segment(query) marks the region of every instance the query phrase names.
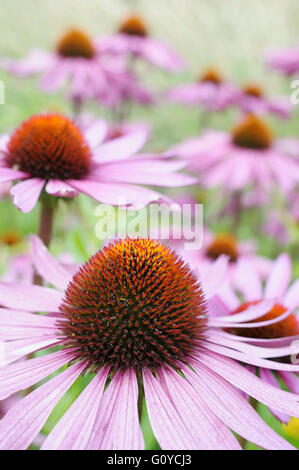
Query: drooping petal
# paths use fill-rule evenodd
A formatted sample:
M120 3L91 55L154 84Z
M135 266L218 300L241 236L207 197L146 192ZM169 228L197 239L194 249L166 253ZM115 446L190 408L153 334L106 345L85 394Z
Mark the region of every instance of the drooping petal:
M56 318L45 315L38 315L27 312L19 311L8 309L0 309L0 340L4 341L46 336L53 336L57 328L56 325Z
M259 371L259 375L261 379L273 386L277 388L281 388L279 383L272 372L273 371L267 370L269 369L260 368ZM280 421L286 423L288 423L289 419L289 415L284 414L286 413L281 413L273 409L270 409L271 413Z
M64 291L70 281L72 277L68 271L50 254L48 250L42 242L37 236L33 235L31 237L31 246L32 260L35 267L39 274L47 281L52 284L60 290Z
M285 441L277 434L262 420L243 395L236 390L230 383L219 376L211 369L201 364L196 373L190 369L184 368L184 373L190 381L198 390L202 398L224 424L246 439L266 449L289 449L293 447Z
M84 367L81 363L69 368L60 374L44 384L32 392L10 409L0 423L0 449L5 450L22 450L27 448L36 436L46 421L49 415L55 406L64 394L81 373Z
M92 432L98 409L102 396L107 376L108 370L102 369L87 386L59 421L41 446L41 450L84 450L90 438Z
M32 178L17 184L11 188L10 192L13 198L13 202L22 212L27 213L31 211L35 206L45 183L45 181L41 179L37 178Z
M4 360L2 366L5 366L27 355L40 350L57 344L61 341L56 334L52 334L52 335L28 338L20 340L9 341L4 344Z
M56 196L68 198L72 198L78 196L79 193L73 188L65 182L58 180L53 179L49 181L46 185L45 189L48 194Z
M30 177L27 173L11 169L12 168L0 167L0 183L9 182L16 180L18 180Z

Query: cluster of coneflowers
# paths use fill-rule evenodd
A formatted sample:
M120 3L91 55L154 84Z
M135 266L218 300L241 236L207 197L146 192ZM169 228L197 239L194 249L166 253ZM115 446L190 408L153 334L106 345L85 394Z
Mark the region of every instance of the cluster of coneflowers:
M211 113L238 106L244 114L230 133L208 130L202 135L185 141L161 153L142 152L150 130L146 125L133 125L123 121L128 103L153 104L155 98L142 84L135 70L135 61L143 60L171 71L179 70L184 62L167 46L152 37L141 18L134 16L125 21L114 35L92 39L78 29L71 30L58 43L54 53L35 50L24 60L2 59L2 67L19 76L41 73L40 85L45 92L67 89L75 114L71 117L55 113L43 113L30 117L1 139L0 176L4 194L9 191L13 202L22 212L30 212L39 202L40 216L39 236L31 235L30 252L12 260L0 283L0 420L0 449L26 449L35 442L42 449L145 449L141 421L146 408L154 435L162 449L243 449L249 441L265 449L293 449L292 445L265 423L258 413L258 403L264 403L281 423L299 417L299 365L297 360L299 327L297 312L299 304L299 280L292 281L291 259L282 252L275 261L258 255L254 242L238 240L236 229L250 189L251 205L258 205L261 198L269 199L275 188L286 198L298 190L299 176L298 143L275 139L263 116L268 111L287 118L291 109L285 101L267 98L255 83L241 89L225 81L216 69L209 69L193 84L182 85L167 94L167 99L199 106ZM108 244L79 267L66 253L57 260L49 251L55 213L61 199L71 200L83 193L99 202L115 206L121 205L124 195L127 208L138 209L154 202L171 202L168 196L160 192L163 187L199 186L206 188L219 187L230 201L234 233L215 234L206 229L202 249L185 252L183 241L169 240L170 247L157 240L128 238ZM47 436L41 433L48 417L73 384L83 376L88 378L79 395ZM112 123L82 115L82 106L88 100L97 100L114 111L120 121ZM19 242L17 232L10 231L0 242L12 245ZM158 186L157 191L146 186Z

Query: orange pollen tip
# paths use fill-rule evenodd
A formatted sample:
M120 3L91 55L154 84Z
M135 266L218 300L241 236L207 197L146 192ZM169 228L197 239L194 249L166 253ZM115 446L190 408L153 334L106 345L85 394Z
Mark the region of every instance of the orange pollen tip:
M290 314L287 318L272 324L261 327L251 328L235 328L229 329L229 332L236 335L250 338L269 339L286 338L284 337L294 336L299 334L299 325L296 317L294 314ZM273 320L284 314L287 310L284 306L277 302L269 312L250 323ZM253 301L244 303L231 314L241 313L249 307L260 303L260 301Z
M224 82L223 78L219 72L216 69L212 68L208 68L199 78L199 82L211 82L215 84L220 84Z
M246 84L243 88L243 92L247 95L259 98L262 98L263 96L263 92L261 88L257 85L253 84L248 83L250 84Z
M258 117L252 114L248 114L239 124L236 125L232 131L232 142L236 145L240 147L259 150L265 150L270 148L273 140L273 136L271 131L267 124L262 120Z
M65 34L60 40L57 45L56 49L58 54L64 57L73 58L80 58L91 59L95 54L94 46L93 46L91 38L85 33L78 29L72 29Z
M216 260L219 256L224 254L228 256L231 262L235 262L238 258L238 254L237 239L233 235L227 234L220 234L215 237L213 241L208 247L206 251L206 256L214 260Z
M146 26L144 22L140 17L136 15L133 15L129 17L120 25L119 30L120 33L132 36L146 37L148 35L148 31Z
M181 361L186 361L204 335L206 322L205 318L206 308L204 296L200 285L189 268L173 251L156 241L148 239L127 239L114 242L98 252L75 274L66 291L64 300L60 308L62 319L60 326L66 345L74 350L77 358L96 368L108 365L114 369L132 367L138 370L147 366L153 370L164 364L175 366Z
M12 246L17 244L21 242L22 241L22 237L20 233L14 230L8 230L6 231L0 235L0 241L5 245Z
M88 174L91 160L91 154L89 146L79 128L68 118L59 114L51 113L33 116L21 124L12 135L8 143L6 157L6 162L9 167L26 172L32 177L42 178L46 180L53 179L65 180L66 179L80 179Z

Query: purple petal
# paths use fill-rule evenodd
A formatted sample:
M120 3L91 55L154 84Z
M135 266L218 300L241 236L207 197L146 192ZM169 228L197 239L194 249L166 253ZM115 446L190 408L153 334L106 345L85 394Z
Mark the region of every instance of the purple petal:
M39 198L41 192L46 181L36 178L32 178L34 179L29 179L23 182L19 183L12 187L10 192L13 199L13 203L17 206L19 210L26 213L30 212L35 206Z
M99 147L94 154L93 160L98 163L110 162L118 160L123 160L128 158L136 154L144 145L146 141L148 134L146 130L139 130L137 131L122 137L115 139L104 144Z

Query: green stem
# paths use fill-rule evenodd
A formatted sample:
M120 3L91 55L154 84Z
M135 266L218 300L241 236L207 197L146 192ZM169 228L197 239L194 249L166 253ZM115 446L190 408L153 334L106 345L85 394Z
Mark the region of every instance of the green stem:
M40 218L38 235L46 247L48 247L50 243L52 237L53 229L54 218L55 208L47 199L41 200ZM34 278L34 284L38 285L42 285L42 280L39 274L35 271Z

